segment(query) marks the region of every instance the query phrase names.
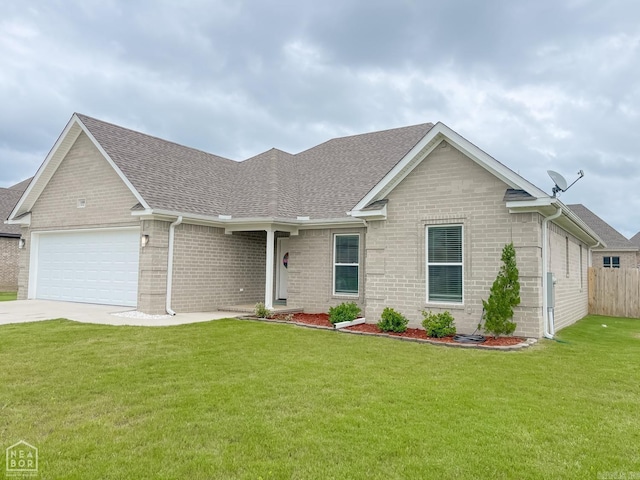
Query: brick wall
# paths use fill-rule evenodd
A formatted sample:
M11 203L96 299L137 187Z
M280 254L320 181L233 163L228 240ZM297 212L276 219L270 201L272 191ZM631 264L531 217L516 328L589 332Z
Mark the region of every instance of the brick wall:
M376 322L385 306L396 308L409 319L412 327L420 326L422 319L421 311L425 309L437 312L449 310L455 318L458 332L472 333L481 318L482 300L488 298L490 288L499 270L501 253L505 243L514 242L521 279L521 305L517 307L514 319L518 325L516 334L538 337L541 331L541 287L540 266L541 250L540 219L537 214L509 214L503 200L507 185L444 142L388 195L388 220L369 223L366 246L366 315L369 322ZM428 304L426 298L425 245L426 225L462 224L464 234L464 303L455 305Z
M636 252L620 251L612 251L592 250L592 266L598 268L603 266L603 256L620 256L620 268L637 268L639 264Z
M22 227L22 237L25 241L25 245L24 248L19 250L18 255L18 300L27 300L28 292L29 267L31 242L30 237L30 229L26 227Z
M588 250L587 246L555 224L549 221L549 271L553 273L556 279L555 292L555 307L554 314L556 331L574 323L588 314Z
M149 235L148 245L140 249L139 266L138 299L137 310L149 314L166 314L166 279L168 259L168 237L170 221L146 220L142 222L142 234Z
M18 238L4 237L0 237L0 291L10 291L15 292L18 288L18 271L19 273L18 263L19 259Z
M183 224L176 228L174 256L174 267L172 301L172 308L177 312L204 311L212 311L225 306L264 301L265 287L266 232L237 232L231 235L224 234L224 229L197 225Z
M31 226L32 230L118 226L140 225L138 219L131 216L131 209L138 201L85 134L82 132L58 168L32 209ZM78 208L78 199L83 199L87 202L85 208Z
M335 306L346 301L353 301L359 304L366 315L365 302L365 270L366 230L362 228L301 230L298 236L290 236L290 251L288 271L288 305L304 308L306 312L327 312L330 306ZM333 295L333 238L336 233L360 233L360 254L359 283L360 291L359 296L341 296Z

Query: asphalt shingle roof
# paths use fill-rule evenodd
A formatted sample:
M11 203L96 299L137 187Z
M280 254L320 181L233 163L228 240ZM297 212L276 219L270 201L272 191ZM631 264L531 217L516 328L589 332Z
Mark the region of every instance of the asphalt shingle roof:
M31 179L31 178L7 188L0 188L0 236L19 236L21 232L20 225L8 225L4 223L19 200Z
M249 159L238 162L127 129L77 113L79 118L148 204L154 209L200 214L210 216L231 215L235 218L267 217L288 219L303 216L314 218L343 218L424 136L434 125L430 123L334 139L294 155L277 149L272 149Z
M434 125L430 123L407 127L334 139L333 139L296 155L300 187L300 214L314 218L326 218L343 217L422 139Z
M228 186L232 181L236 162L214 155L88 117L77 113L79 118L144 199L152 208L208 215L224 213L227 201Z
M631 243L640 248L640 232L639 232L635 234L630 240Z
M638 247L632 243L625 237L602 219L582 204L566 205L591 228L606 244L608 250L625 249L631 249Z
M22 192L26 190L30 183L33 177L30 177L12 186L8 187L8 189L12 190L16 190Z

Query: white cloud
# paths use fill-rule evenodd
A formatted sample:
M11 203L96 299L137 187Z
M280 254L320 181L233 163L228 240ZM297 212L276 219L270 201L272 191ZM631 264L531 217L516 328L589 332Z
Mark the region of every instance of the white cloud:
M584 203L625 233L640 230L640 202L637 137L640 126L640 62L639 5L630 2L575 0L559 4L550 0L520 4L505 2L395 2L378 0L365 7L350 0L333 4L286 0L254 3L199 0L177 4L167 1L128 2L113 0L98 2L76 1L61 7L55 3L10 2L0 23L0 96L4 113L0 120L0 186L33 174L74 110L232 158L243 159L273 146L295 152L333 137L391 127L440 120L537 185L548 188L547 169L559 170L569 178L582 167L588 175L565 195L566 201Z

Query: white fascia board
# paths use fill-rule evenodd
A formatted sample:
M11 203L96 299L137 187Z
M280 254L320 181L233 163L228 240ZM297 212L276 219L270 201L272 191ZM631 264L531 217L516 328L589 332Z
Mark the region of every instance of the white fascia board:
M36 173L34 177L9 216L9 220L31 209L49 181L81 132L84 132L136 198L140 204L147 209L151 208L127 178L81 121L75 113L74 113ZM68 140L70 140L64 148L63 144Z
M234 232L253 231L274 231L287 232L294 236L299 235L299 229L290 225L285 225L274 223L259 223L253 224L247 223L249 224L245 224L231 225L225 226L225 234L230 234Z
M42 181L48 182L57 168L57 166L47 179L43 179L44 175L49 173L48 168L51 163L62 146L68 135L75 135L74 142L80 132L79 128L72 132L73 127L77 125L77 119L75 113L67 124L40 166L29 185L8 217L10 221L16 217L28 211L30 211L41 192L35 194L36 189ZM60 153L66 156L68 149Z
M506 206L510 212L517 212L526 210L531 211L537 210L541 207L545 207L550 206L555 203L553 197L548 197L546 198L538 198L533 200L517 201L510 201L506 202Z
M368 220L387 220L387 205L384 205L381 209L361 210L353 210L347 213L354 218L358 218Z
M415 166L410 164L414 161L417 165L416 157L431 141L433 143L420 160L426 157L434 149L438 142L434 141L439 133L431 133L437 128L434 126L385 176L382 180L371 189L355 206L352 211L356 211L361 210L374 201L384 198L385 194L392 190L412 171Z
M441 122L438 122L400 161L377 185L373 187L365 197L354 207L354 211L361 210L373 201L382 199L396 186L419 164L430 154L441 141L445 140L468 157L504 182L510 187L523 190L537 198L550 198L549 195L489 155Z
M547 207L561 208L562 215L557 219L551 221L565 228L570 228L572 234L581 236L583 240L592 240L593 246L598 244L606 246L606 244L587 224L564 204L556 198L550 197L524 201L516 201L506 202L506 206L510 213L538 213L543 216L547 216L551 213L548 208L546 212L542 210ZM563 218L569 225L562 226Z
M601 245L607 248L606 242L578 216L564 204L558 200L557 204L562 210L563 215L574 224L588 236L594 240L594 245Z
M83 131L89 138L95 146L108 162L120 178L125 184L141 205L146 209L151 209L147 203L137 190L131 183L121 170L111 158L79 118L74 114L72 118L76 121Z
M361 226L363 221L353 218L321 219L300 220L298 219L290 219L267 217L220 219L220 216L212 216L174 211L155 209L133 211L131 214L142 219L175 220L178 216L183 216L183 223L193 223L219 227L234 231L264 230L267 228L274 228L280 231L284 231L295 232L300 229L335 228L347 227L356 225Z
M31 222L31 213L23 214L20 218L16 219L9 219L4 221L4 224L14 225L29 226L30 226Z
M551 221L556 224L572 235L586 243L591 248L598 246L607 246L605 242L587 226L583 226L576 223L563 213L561 216Z
M634 248L630 247L608 247L600 245L598 248L599 251L606 252L636 252L640 249L637 247Z
M439 122L436 127L440 126L443 134L449 142L464 153L481 166L489 171L513 188L524 190L531 195L538 198L552 197L509 168L495 159L472 143L447 126Z
M143 210L133 210L131 213L132 216L144 216L153 215L154 213L153 209L147 208Z

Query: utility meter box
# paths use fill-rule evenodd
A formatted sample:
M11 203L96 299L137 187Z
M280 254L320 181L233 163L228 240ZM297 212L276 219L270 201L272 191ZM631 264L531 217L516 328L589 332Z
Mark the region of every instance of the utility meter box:
M551 308L555 308L555 290L556 278L554 274L550 272L547 272L547 293L546 291L547 299L547 307Z

